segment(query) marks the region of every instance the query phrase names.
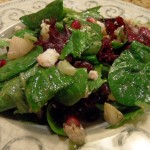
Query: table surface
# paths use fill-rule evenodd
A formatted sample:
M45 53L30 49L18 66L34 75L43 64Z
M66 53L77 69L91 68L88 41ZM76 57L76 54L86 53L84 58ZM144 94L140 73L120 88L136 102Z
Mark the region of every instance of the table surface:
M140 6L145 8L150 9L150 0L122 0L128 2L133 3ZM12 1L10 0L0 0L0 4L1 3L8 1Z

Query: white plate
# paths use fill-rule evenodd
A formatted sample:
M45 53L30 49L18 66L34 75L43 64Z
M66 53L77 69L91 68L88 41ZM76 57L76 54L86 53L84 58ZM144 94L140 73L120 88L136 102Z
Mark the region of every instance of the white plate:
M106 130L105 128L107 124L105 123L98 123L95 125L93 125L86 130L87 134L86 144L80 149L85 150L121 150L125 149L132 150L150 150L150 131L149 127L150 121L148 113L145 117L145 121L142 120L137 127L131 125L127 125L117 129ZM12 120L0 117L0 150L68 150L68 141L66 138L60 137L51 133L46 127L24 124L17 121ZM72 0L64 0L65 6L72 8L76 10L81 10L95 6L102 5L100 12L104 17L112 17L121 16L125 18L139 21L143 23L150 21L150 11L140 7L127 3L123 2L119 0L82 0L82 2L79 0L74 1ZM0 37L6 36L6 37L10 35L12 31L11 27L19 21L19 17L26 14L37 11L42 8L52 0L39 1L41 0L14 0L0 5ZM10 28L7 31L6 28Z

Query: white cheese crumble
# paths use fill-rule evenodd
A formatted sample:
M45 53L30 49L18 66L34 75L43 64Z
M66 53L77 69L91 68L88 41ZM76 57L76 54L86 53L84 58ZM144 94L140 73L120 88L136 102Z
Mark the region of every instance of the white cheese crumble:
M85 140L85 132L83 127L81 126L83 125L77 126L73 123L70 125L65 124L64 126L64 130L67 135L71 141L78 145L80 145L84 144Z
M106 27L105 27L104 23L103 23L99 21L95 22L101 27L102 31L103 34L106 35L107 35L106 31Z
M42 66L43 67L49 67L54 66L56 62L57 62L60 55L58 54L60 53L56 53L58 52L54 49L47 49L46 51L41 54L37 57L38 64Z
M94 70L91 70L88 75L88 78L93 80L97 80L98 78L98 72Z
M44 41L48 40L49 36L49 33L48 35L50 25L45 23L43 20L41 26L42 30L41 28L41 34L42 38Z

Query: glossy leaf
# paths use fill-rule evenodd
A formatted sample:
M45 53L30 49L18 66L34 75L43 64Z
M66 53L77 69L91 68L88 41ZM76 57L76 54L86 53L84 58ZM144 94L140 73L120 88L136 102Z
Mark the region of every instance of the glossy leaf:
M69 86L65 88L59 92L55 95L55 99L57 100L61 103L67 106L71 106L78 102L84 95L85 93L87 82L87 71L84 69L78 69L76 72L76 73L73 78L73 84L72 84Z
M33 76L29 78L30 79L26 82L25 93L28 104L30 107L30 111L33 112L38 112L57 92L68 86L73 82L71 77L69 76L64 75L59 72L56 68L57 67L53 67L49 68L39 68L37 73Z
M65 131L64 133L63 127L58 126L58 125L54 120L51 115L51 105L50 103L47 109L47 120L49 125L53 132L59 135L66 136Z
M130 49L123 52L119 58L115 60L115 61L110 69L108 80L109 82L110 88L114 96L119 103L129 106L134 106L137 101L148 102L150 102L150 53L150 47L148 47L142 44L135 41L131 44L131 45Z
M10 79L16 76L20 73L27 70L35 65L36 61L36 57L41 53L42 53L43 50L42 47L38 46L34 48L31 52L24 56L14 60L9 61L6 65L0 68L0 81L5 81Z
M54 1L49 4L43 9L35 13L34 13L27 15L24 16L20 18L21 22L31 29L35 29L40 28L40 26L42 22L43 19L52 19L61 20L63 16L63 0L56 0Z

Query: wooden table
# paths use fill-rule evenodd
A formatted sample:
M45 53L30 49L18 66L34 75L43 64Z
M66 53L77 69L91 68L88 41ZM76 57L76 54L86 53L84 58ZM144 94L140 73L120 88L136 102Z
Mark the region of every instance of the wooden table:
M122 0L128 2L133 3L140 6L145 8L150 9L150 0ZM10 0L0 0L0 4L1 3L8 1L12 1Z

